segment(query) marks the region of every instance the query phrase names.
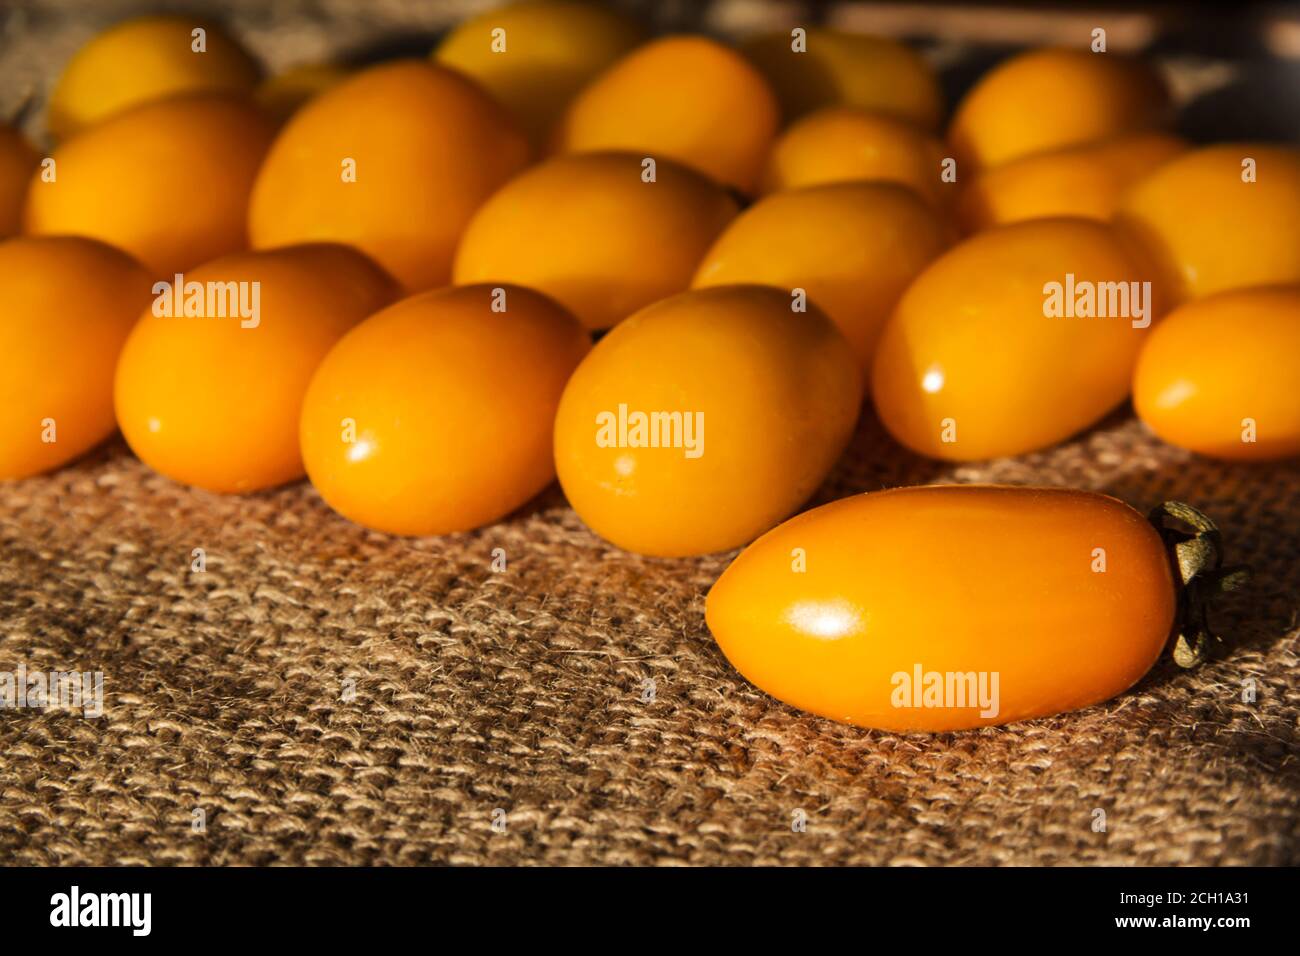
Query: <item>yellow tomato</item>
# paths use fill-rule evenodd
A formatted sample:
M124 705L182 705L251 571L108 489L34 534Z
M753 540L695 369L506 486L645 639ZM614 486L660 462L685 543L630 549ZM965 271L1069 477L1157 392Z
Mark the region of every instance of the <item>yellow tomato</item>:
M1231 290L1185 304L1171 312L1153 332L1139 356L1134 381L1134 406L1141 419L1162 439L1205 455L1234 460L1266 460L1300 456L1300 405L1296 369L1300 354L1300 285Z
M290 119L268 154L255 185L249 210L249 231L255 249L311 241L334 241L353 245L370 255L412 292L447 283L456 243L476 208L505 181L524 167L529 155L529 145L501 107L473 83L452 70L416 61L400 61L365 69L316 97Z
M949 132L962 175L1026 155L1150 129L1164 123L1170 108L1168 92L1159 74L1145 64L1116 54L1054 48L1035 50L1014 56L989 72L970 90L956 111Z
M453 29L433 53L436 60L473 78L515 114L517 122L538 142L542 142L573 96L594 77L642 41L645 33L636 22L616 11L592 3L569 0L536 0L509 4L472 17Z
M891 731L950 731L1004 723L1084 708L1116 696L1137 682L1158 659L1174 624L1177 591L1162 538L1143 516L1114 498L1078 490L987 486L926 486L894 489L847 498L799 515L766 534L740 555L712 588L706 604L707 624L724 653L742 676L788 704L839 721Z
M696 288L749 283L776 286L790 295L799 288L834 321L854 349L865 372L869 370L876 339L898 299L916 275L948 246L949 229L931 208L905 187L880 183L839 183L772 194L746 210L725 230L702 260L692 286Z
M113 369L123 343L150 294L150 277L138 263L120 251L96 241L69 237L21 237L0 243L0 427L0 478L23 478L51 469L74 459L111 435L115 429L112 396Z
M695 36L673 36L650 42L626 56L592 82L573 100L556 130L554 145L561 152L624 150L650 157L674 159L749 194L757 188L766 156L779 124L779 110L772 92L761 75L740 54L712 40Z
M1188 148L1180 138L1161 133L1137 133L1109 140L1034 154L977 173L962 191L956 212L964 230L972 232L1001 224L1039 218L1071 215L1108 221L1113 216L1126 189Z
M844 448L856 422L862 395L859 367L843 335L812 305L804 315L792 312L788 294L762 286L731 286L683 293L644 308L601 339L567 385L555 422L555 458L561 485L578 515L597 533L624 549L657 556L683 556L720 551L743 545L787 516L816 490Z
M1110 227L1094 220L1064 218L1036 220L994 228L966 240L933 262L908 288L882 334L875 353L872 386L877 411L884 425L901 443L922 454L947 460L975 460L1023 453L1050 446L1093 424L1127 397L1137 354L1151 320L1161 310L1148 277Z
M131 448L147 465L177 481L223 493L249 492L295 480L305 474L297 440L304 391L320 360L347 330L395 298L395 282L363 255L345 246L321 244L230 255L187 273L180 288L173 282L154 285L155 301L138 322L123 349L116 373L115 398L118 423Z
M20 133L0 123L0 240L20 232L23 204L29 181L41 158Z
M1224 290L1260 285L1300 282L1300 148L1257 144L1224 144L1193 150L1164 165L1138 183L1125 196L1116 221L1149 254L1174 304Z
M941 180L944 149L940 141L904 121L854 108L831 107L812 114L793 124L777 140L769 158L764 179L764 192L846 181L890 181L908 186L939 207L950 201L957 184Z
M592 329L607 329L645 305L686 288L697 263L713 239L737 213L737 205L724 190L699 173L668 160L656 163L654 182L644 181L642 159L632 154L598 153L557 157L535 167L510 182L481 207L466 230L456 256L453 278L456 283L507 282L528 286L554 297Z
M245 210L253 180L273 134L273 123L247 100L226 95L201 93L174 97L134 107L108 119L61 145L54 153L53 182L37 174L28 190L25 231L34 234L73 234L101 239L130 253L163 277L247 246Z
M264 81L256 90L255 97L259 105L270 115L283 124L307 102L351 76L353 71L349 67L334 63L308 63L295 66Z
M211 92L250 93L258 81L260 69L246 51L219 27L203 19L184 16L145 16L123 21L97 35L77 52L65 68L49 101L48 126L55 139L62 139L127 108L182 93Z
M816 27L804 29L804 50L796 51L797 38L790 33L773 33L754 37L742 44L742 51L755 62L774 88L786 118L790 121L827 106L850 106L890 115L932 131L938 129L943 113L942 95L934 72L914 50L891 39Z
M375 315L344 337L321 364L306 395L301 422L302 453L310 478L326 502L344 516L369 527L398 534L429 535L468 530L502 518L540 492L556 475L549 441L556 407L568 376L590 348L589 335L573 317L547 297L522 287L481 285L444 289L408 298Z

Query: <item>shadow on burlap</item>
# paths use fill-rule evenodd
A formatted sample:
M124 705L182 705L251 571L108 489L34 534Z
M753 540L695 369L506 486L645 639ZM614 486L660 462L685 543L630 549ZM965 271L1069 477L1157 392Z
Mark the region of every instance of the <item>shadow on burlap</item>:
M0 669L104 671L107 712L101 718L31 710L0 713L0 861L23 864L689 863L694 864L1276 864L1300 862L1300 785L1295 562L1300 545L1300 471L1295 464L1249 467L1210 463L1154 442L1125 411L1075 442L1021 459L954 468L913 458L884 436L868 414L853 447L817 500L907 483L992 481L1084 487L1109 492L1144 510L1170 497L1197 504L1223 525L1229 558L1257 568L1252 588L1224 604L1216 621L1235 643L1225 658L1190 674L1164 663L1126 695L1078 713L960 734L901 736L846 727L792 710L749 686L728 665L704 628L703 596L731 555L686 561L645 560L610 547L586 531L554 487L512 519L471 534L412 541L370 533L337 517L303 484L238 499L185 489L149 472L117 441L55 475L0 486ZM340 48L337 38L413 30L415 6L382 0L362 6L323 2L269 7L241 2L240 34L277 67ZM70 50L132 3L33 3L0 47L6 96L31 85L40 96ZM207 572L191 572L192 549L205 549ZM505 573L491 570L494 548L507 554ZM1242 681L1257 682L1257 700L1243 702ZM807 813L806 833L791 829L796 809ZM1106 832L1093 832L1094 810L1106 811ZM505 832L493 830L494 810L505 810ZM206 831L193 832L194 810L204 811ZM302 18L328 15L338 30Z

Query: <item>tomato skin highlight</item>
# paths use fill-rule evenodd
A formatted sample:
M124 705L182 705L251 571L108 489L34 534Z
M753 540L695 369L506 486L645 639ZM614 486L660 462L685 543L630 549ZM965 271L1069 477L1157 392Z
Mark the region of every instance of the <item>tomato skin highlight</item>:
M1169 314L1153 332L1139 356L1134 378L1134 407L1139 417L1163 440L1207 456L1242 461L1274 460L1300 455L1300 394L1297 390L1297 361L1300 357L1300 284L1233 290L1186 303Z
M890 731L952 731L1073 711L1109 699L1135 684L1159 658L1175 619L1176 595L1172 570L1161 537L1142 515L1120 501L1097 493L1068 489L970 485L899 488L842 499L797 516L772 530L739 555L707 595L707 625L731 664L756 686L793 706L839 721ZM899 674L914 675L919 664L923 673L957 674L998 675L995 715L977 706L923 706L896 706ZM1097 571L1097 549L1104 549L1105 571Z

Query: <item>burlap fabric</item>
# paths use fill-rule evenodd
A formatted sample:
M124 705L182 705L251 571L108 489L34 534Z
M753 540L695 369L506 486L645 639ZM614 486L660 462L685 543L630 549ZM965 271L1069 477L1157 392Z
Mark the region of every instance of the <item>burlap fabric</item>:
M148 471L117 441L50 477L0 485L0 669L104 671L107 712L100 718L34 710L0 712L0 861L21 864L432 864L1279 864L1300 862L1296 569L1300 540L1300 470L1293 464L1251 467L1212 463L1157 443L1124 410L1075 442L1021 459L958 467L923 461L898 448L869 418L818 500L905 483L993 481L1102 489L1144 509L1170 497L1194 502L1224 526L1228 553L1257 569L1250 591L1224 603L1216 620L1234 644L1225 658L1190 674L1166 662L1120 699L1073 714L962 734L894 735L845 727L792 710L751 687L728 666L704 627L703 596L731 556L666 562L627 555L588 533L554 488L509 520L471 534L411 541L368 532L334 515L305 484L237 499L186 489ZM196 548L206 553L206 572L192 571Z

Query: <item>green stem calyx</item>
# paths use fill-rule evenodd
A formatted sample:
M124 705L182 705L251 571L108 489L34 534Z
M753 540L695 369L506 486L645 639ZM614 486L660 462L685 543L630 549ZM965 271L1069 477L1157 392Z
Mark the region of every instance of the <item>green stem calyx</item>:
M1249 578L1250 570L1245 565L1223 566L1222 537L1215 523L1202 512L1182 502L1168 501L1152 510L1148 517L1171 551L1182 586L1179 590L1172 659L1181 667L1192 668L1208 660L1223 643L1222 638L1210 628L1207 609L1217 595L1241 588ZM1169 518L1192 528L1191 532L1167 525Z

